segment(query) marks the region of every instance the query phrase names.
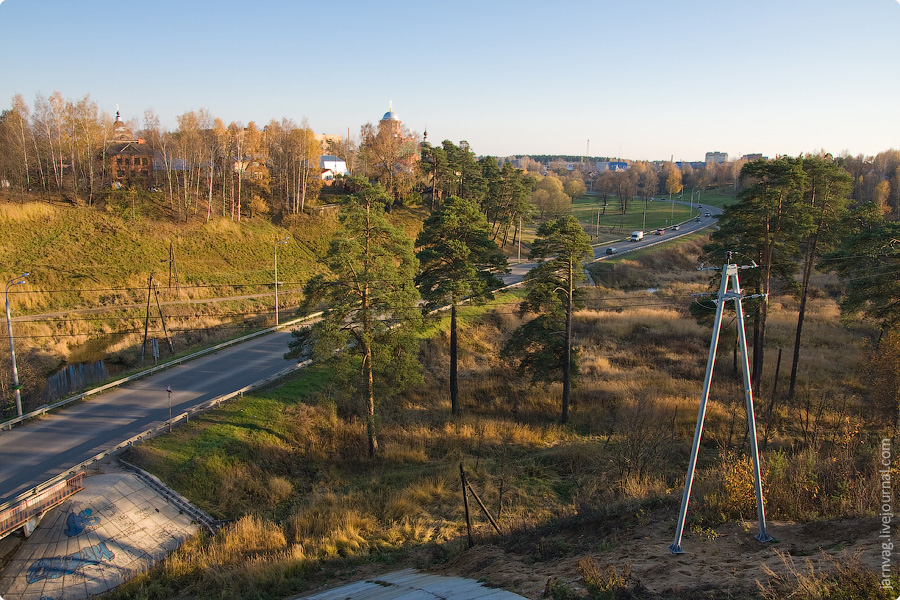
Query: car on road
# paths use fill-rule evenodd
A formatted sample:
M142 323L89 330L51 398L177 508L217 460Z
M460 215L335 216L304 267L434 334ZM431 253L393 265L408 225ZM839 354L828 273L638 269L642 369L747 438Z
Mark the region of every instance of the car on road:
M618 249L614 247L608 247L605 251L607 255L612 255L618 253Z
M665 231L665 229L664 228L660 228L655 231L656 236L657 235L663 235Z
M710 212L706 212L704 215L704 217L708 217L707 218L712 216Z
M677 224L672 226L672 230L675 231L679 230L680 226Z
M701 216L700 218L699 216L695 218L696 223L697 222L701 222Z

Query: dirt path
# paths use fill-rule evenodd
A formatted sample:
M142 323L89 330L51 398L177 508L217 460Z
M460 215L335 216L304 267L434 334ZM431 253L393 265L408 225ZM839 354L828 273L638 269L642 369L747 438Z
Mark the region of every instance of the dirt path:
M662 518L654 514L642 525L617 531L617 540L592 535L589 529L568 540L572 552L550 560L535 560L534 556L511 551L509 546L480 546L466 552L439 568L439 572L484 580L490 585L504 588L534 599L542 598L549 579L555 578L576 590L584 590L578 567L579 560L591 556L601 568L611 564L620 575L627 565L631 565L631 585L638 581L654 594L667 597L682 592L684 598L732 598L753 597L760 585L769 582L765 567L783 574L788 570L779 552L793 559L798 570L806 571L807 561L826 571L834 567L825 556L837 557L843 563L856 552L863 564L879 573L881 562L880 520L876 518L806 523L769 522L768 530L778 543L761 544L753 537L757 532L756 522L731 523L697 534L688 532L683 539L685 554L674 556L667 550L674 537L675 518Z

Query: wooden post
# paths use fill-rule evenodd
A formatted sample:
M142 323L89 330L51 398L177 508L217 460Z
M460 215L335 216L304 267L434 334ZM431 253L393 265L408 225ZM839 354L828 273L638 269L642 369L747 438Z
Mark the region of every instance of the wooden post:
M153 278L152 274L151 274L148 286L148 295L146 312L145 321L145 329L142 348L141 361L142 365L144 362L146 348L146 344L148 335L149 318L149 314L152 291L153 282Z
M466 482L467 487L471 492L482 510L498 534L501 534L500 528L496 522L493 517L470 484Z
M464 505L468 539L468 544L469 548L473 548L474 544L467 494L468 485L462 462L459 466L461 478Z
M161 310L161 305L159 299L159 295L158 288L154 288L155 291L156 301L164 333L170 349L170 353L174 353L174 347L172 342L168 334L165 322L164 316Z

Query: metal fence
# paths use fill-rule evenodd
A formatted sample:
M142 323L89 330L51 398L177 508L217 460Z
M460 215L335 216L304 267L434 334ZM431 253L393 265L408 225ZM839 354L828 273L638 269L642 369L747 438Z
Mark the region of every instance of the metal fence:
M57 482L42 490L36 491L13 506L0 511L0 538L22 526L31 519L60 504L67 498L83 489L83 471L65 480Z

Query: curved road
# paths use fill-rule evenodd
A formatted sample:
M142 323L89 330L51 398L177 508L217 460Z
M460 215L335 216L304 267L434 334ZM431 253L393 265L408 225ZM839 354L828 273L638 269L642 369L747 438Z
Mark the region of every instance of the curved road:
M11 430L0 432L0 502L5 502L86 460L166 420L170 414L166 386L172 387L172 414L177 415L197 404L242 388L274 374L296 363L283 359L291 332L282 330L222 349L217 352L146 377L93 397L89 400L37 418ZM648 235L640 242L624 242L615 244L620 254L674 238L670 230L664 236ZM535 263L512 265L511 272L504 279L508 285L522 281L524 275ZM701 218L701 222L689 221L681 226L678 235L690 233L714 223L713 218ZM606 258L605 248L613 244L595 246L595 258ZM715 215L722 211L708 207L703 209Z
M608 243L593 245L594 260L611 259L635 250L652 246L658 243L669 241L700 230L715 224L717 215L721 214L722 209L710 206L705 206L700 212L700 221L696 222L693 218L680 224L678 231L672 231L671 228L666 228L665 233L660 236L655 235L655 229L646 231L643 240L636 242L629 241L630 234L624 239ZM507 286L522 282L525 274L538 263L532 262L523 263L510 265L510 272L502 277ZM617 248L617 254L607 255L605 250L610 247ZM676 203L688 205L688 203L676 201ZM704 217L705 213L710 213L711 217Z

